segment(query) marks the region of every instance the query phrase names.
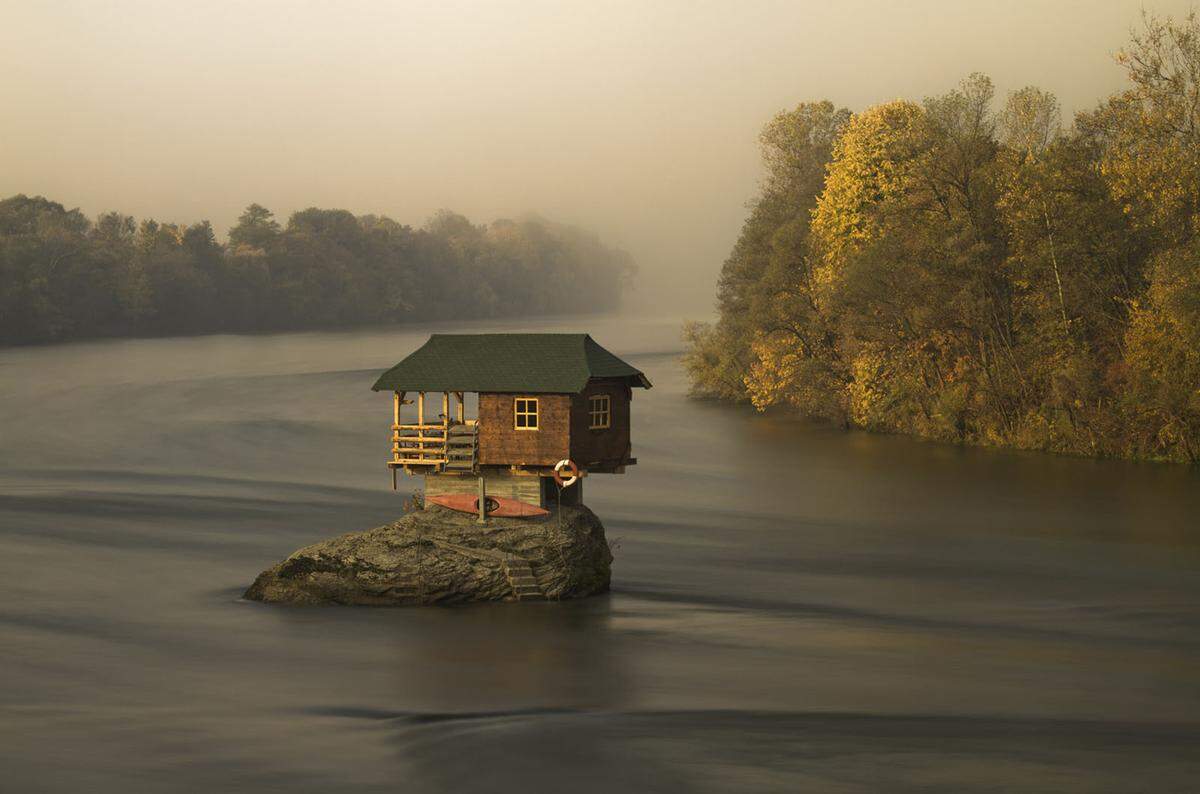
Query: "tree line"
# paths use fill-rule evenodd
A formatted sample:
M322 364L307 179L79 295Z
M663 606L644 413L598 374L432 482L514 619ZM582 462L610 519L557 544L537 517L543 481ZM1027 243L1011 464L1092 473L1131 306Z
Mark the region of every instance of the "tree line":
M103 213L93 222L79 211L41 197L16 196L0 201L0 344L34 343L86 337L302 329L417 320L479 318L613 309L634 267L629 255L578 229L535 218L478 225L451 211L439 211L423 228L415 229L383 216L355 216L346 210L312 208L294 213L282 227L262 205L249 205L222 245L208 221L187 225L136 219L116 212Z
M1195 15L1179 21L1148 17L1116 59L1128 75L1128 87L1062 127L1056 97L1034 86L1017 91L996 111L992 82L977 73L946 94L915 102L894 100L853 114L826 101L804 103L771 119L760 134L766 177L719 279L717 323L688 325L686 362L696 394L788 409L855 427L958 442L1096 455L1200 461L1200 29Z

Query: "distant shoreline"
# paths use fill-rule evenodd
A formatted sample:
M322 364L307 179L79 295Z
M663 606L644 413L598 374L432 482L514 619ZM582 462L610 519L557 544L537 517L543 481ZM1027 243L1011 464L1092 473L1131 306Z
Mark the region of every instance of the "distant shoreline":
M307 334L348 333L369 331L410 330L421 328L461 328L494 323L507 326L517 319L527 318L535 324L570 318L580 320L574 324L584 328L589 318L609 315L621 311L622 306L590 312L575 312L523 315L519 313L486 317L466 317L456 320L429 318L406 318L393 321L376 321L353 324L328 325L323 327L267 328L243 330L223 329L176 333L104 335L24 342L0 342L0 353L6 350L23 350L58 347L63 345L121 341L136 341L181 340L223 336L238 337L257 337Z
M613 310L636 269L629 254L582 230L535 217L476 225L460 214L442 210L419 230L377 215L355 216L345 210L311 208L294 213L282 226L266 208L251 203L222 244L206 220L189 225L163 224L110 212L92 220L47 198L18 195L0 201L0 345L10 346L104 338L148 338L202 334L304 331L430 320L501 318Z

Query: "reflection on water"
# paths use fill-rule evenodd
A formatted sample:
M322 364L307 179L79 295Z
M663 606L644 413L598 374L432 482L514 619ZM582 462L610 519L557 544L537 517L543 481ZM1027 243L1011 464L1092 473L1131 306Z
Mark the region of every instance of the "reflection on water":
M392 519L406 493L391 493L386 469L388 400L368 390L375 374L421 343L430 329L120 341L0 351L0 758L5 790L202 791L257 787L269 790L873 791L881 789L1188 790L1200 769L1192 751L1200 732L1200 474L1186 468L963 449L839 431L685 399L675 321L590 318L520 330L584 330L652 376L656 388L635 396L633 434L638 464L626 476L589 478L587 500L606 522L616 557L613 594L580 602L431 609L288 609L241 602L237 597L257 572L301 544Z

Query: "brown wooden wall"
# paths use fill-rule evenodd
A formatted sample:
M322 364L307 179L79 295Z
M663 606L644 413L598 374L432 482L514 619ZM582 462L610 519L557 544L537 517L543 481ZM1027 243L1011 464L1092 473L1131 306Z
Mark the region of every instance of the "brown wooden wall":
M485 465L552 466L560 460L569 456L570 427L572 411L572 395L554 394L532 394L480 393L478 409L479 429L479 463ZM539 403L539 426L537 430L517 430L514 426L514 399L519 396L537 396Z
M573 396L571 408L570 433L570 458L583 468L593 463L621 461L625 459L630 446L630 389L623 381L592 379L582 393ZM589 429L589 397L600 394L609 394L612 413L610 428L605 429Z
M515 475L502 472L489 471L485 478L485 488L487 494L515 499L540 506L543 504L543 478L531 475ZM477 476L438 474L431 474L424 477L424 492L426 496L449 494L477 494L479 485Z

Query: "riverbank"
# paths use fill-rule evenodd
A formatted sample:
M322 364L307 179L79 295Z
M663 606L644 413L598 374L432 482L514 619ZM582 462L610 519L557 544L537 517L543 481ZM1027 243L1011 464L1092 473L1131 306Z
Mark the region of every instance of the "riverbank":
M1006 452L1017 452L1087 460L1108 460L1155 464L1183 464L1194 468L1200 466L1200 460L1183 460L1176 457L1116 452L1103 449L1083 450L1066 446L1024 444L972 437L947 437L940 435L928 435L885 428L863 426L845 422L835 422L825 417L804 416L795 410L780 406L771 406L756 410L748 399L734 399L707 394L691 393L690 399L703 403L751 412L788 421L800 421L837 432L857 432L886 437L906 438L929 444Z

